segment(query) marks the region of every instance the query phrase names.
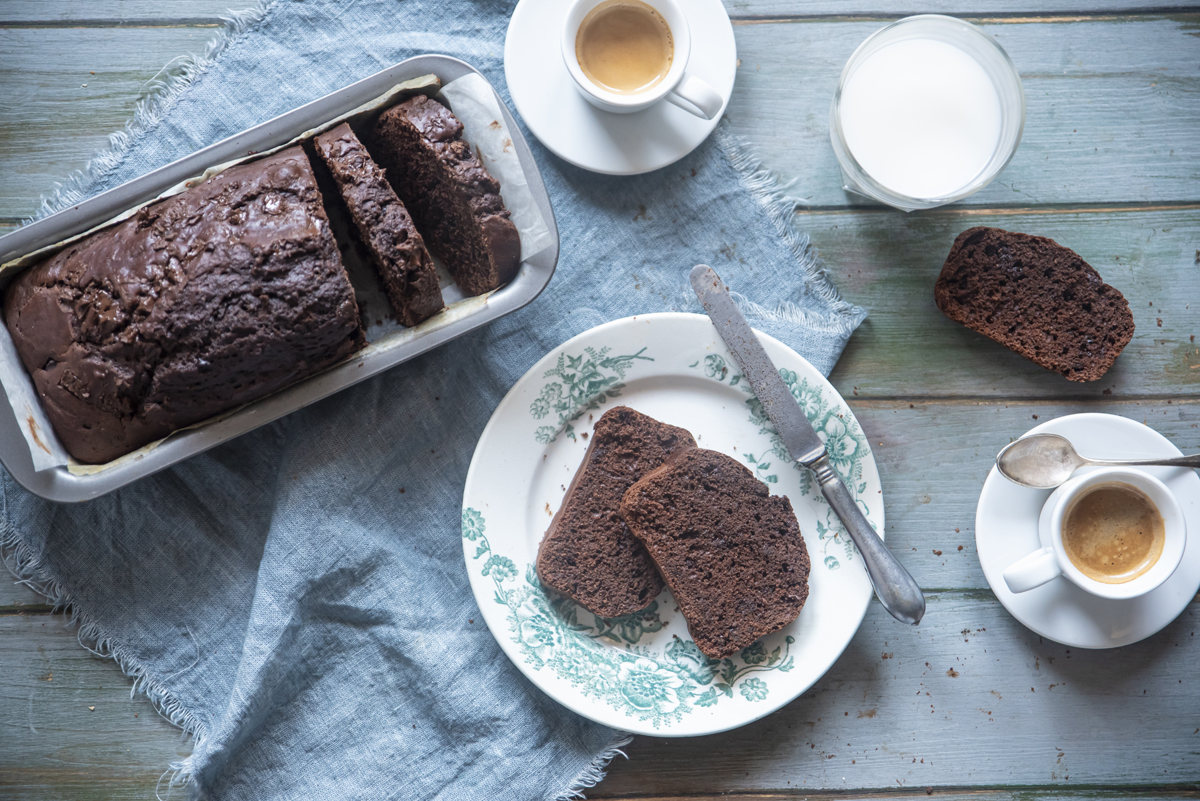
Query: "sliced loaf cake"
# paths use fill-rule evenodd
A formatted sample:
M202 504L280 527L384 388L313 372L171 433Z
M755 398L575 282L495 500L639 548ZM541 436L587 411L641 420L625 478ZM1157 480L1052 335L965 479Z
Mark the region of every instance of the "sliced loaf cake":
M785 496L771 496L767 487L736 459L712 450L694 449L679 453L635 483L626 494L619 510L633 533L645 546L683 614L696 645L710 658L726 658L796 619L808 596L809 556L790 502Z
M644 548L628 529L618 510L625 492L646 473L662 465L672 453L697 446L687 430L665 424L623 405L606 412L596 423L586 455L539 548L536 569L543 584L571 598L596 615L609 618L633 613L644 609L662 589L662 582Z
M1058 372L1071 381L1095 381L1106 373L1134 334L1134 319L1123 293L1108 284L1078 254L1048 238L978 226L961 233L954 243L935 286L935 303L946 316L998 342L1043 367Z
M384 170L377 165L348 124L344 123L314 138L314 147L320 162L327 168L359 242L377 270L396 318L404 326L412 327L441 310L444 306L435 268L423 240L404 205L386 180Z
M484 294L514 279L520 262L519 236L500 195L500 187L463 138L463 126L445 106L421 94L384 111L376 122L369 146L386 170L389 180L413 216L428 245L443 262L461 289L469 295Z

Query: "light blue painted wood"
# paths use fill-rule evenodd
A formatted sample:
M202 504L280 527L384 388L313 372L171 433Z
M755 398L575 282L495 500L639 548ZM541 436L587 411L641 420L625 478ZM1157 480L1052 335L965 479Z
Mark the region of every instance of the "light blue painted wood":
M730 0L735 17L803 17L800 21L736 25L741 65L730 121L813 209L799 215L846 295L872 309L833 376L871 439L885 484L889 540L925 586L950 590L931 600L929 616L917 631L900 628L874 607L847 654L810 693L765 720L737 732L689 741L638 740L592 797L660 798L741 791L776 800L802 789L906 795L924 786L961 788L938 796L957 799L1157 797L1200 777L1200 697L1194 687L1196 603L1162 635L1120 651L1096 654L1043 643L1009 617L987 591L974 552L974 503L996 449L1040 420L1075 411L1107 411L1145 420L1186 450L1200 450L1200 351L1191 340L1200 320L1192 306L1200 241L1200 136L1200 15L1122 14L1152 3L1058 1L1049 20L1034 0L933 1L919 9L866 0ZM882 21L832 17L889 17L938 9L1001 18L987 24L1021 67L1031 104L1025 142L1008 172L965 207L907 216L885 210L837 208L858 201L840 191L825 128L830 93L846 57ZM0 20L21 24L0 37L0 221L28 214L53 181L78 166L128 117L139 88L171 58L202 49L214 30L192 24L217 17L226 3L68 0L53 4L10 0L0 5ZM130 692L114 663L89 657L58 618L14 609L37 600L27 589L4 588L0 598L0 796L18 798L147 798L167 762L178 757L179 735ZM1095 386L1069 384L946 320L932 307L932 283L955 233L981 223L1051 236L1079 251L1132 300L1139 333L1107 379ZM88 19L109 27L126 20L149 28L93 27ZM1107 10L1108 18L1077 18L1088 9ZM1038 793L987 785L1044 786ZM929 466L930 452L956 469Z

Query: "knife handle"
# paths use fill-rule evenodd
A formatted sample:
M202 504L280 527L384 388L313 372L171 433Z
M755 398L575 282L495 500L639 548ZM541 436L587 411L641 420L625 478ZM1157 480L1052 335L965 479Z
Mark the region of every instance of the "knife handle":
M916 625L923 617L926 606L922 591L913 578L884 544L861 511L855 500L825 454L808 466L815 474L824 496L841 520L861 555L872 585L881 603L893 617L902 622Z

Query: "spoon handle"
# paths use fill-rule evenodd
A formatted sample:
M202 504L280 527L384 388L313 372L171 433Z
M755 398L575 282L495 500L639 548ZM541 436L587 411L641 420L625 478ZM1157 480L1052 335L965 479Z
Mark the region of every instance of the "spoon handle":
M1171 466L1200 468L1200 455L1187 455L1178 457L1135 460L1105 460L1085 458L1088 465L1099 466Z

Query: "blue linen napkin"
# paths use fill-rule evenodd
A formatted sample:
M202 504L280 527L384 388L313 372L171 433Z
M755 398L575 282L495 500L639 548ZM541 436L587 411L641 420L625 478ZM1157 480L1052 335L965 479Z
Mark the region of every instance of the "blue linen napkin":
M578 717L542 694L504 656L486 628L469 589L460 536L460 506L466 471L478 437L500 398L543 353L592 326L631 314L699 308L686 284L689 267L706 260L740 291L753 325L785 341L827 374L865 312L840 300L789 221L793 206L772 193L772 183L721 130L687 159L648 176L615 179L580 171L533 145L557 214L562 243L558 270L545 294L526 309L289 417L101 499L71 506L40 501L3 474L2 531L8 563L57 602L74 606L82 640L113 656L167 717L195 735L195 749L172 776L201 798L553 799L572 795L598 781L624 735ZM451 53L479 67L505 95L501 54L511 2L278 0L235 19L219 41L143 104L127 131L43 206L48 214L420 52Z

